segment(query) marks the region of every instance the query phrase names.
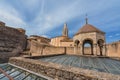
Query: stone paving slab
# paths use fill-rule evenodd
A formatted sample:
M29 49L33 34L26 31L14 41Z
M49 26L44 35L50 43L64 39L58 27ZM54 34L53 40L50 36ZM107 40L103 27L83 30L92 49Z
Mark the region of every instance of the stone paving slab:
M77 67L78 68L82 68L86 69L93 70L101 72L105 72L115 74L120 75L120 61L118 60L111 59L109 58L105 58L91 57L84 57L72 55L62 55L58 56L54 56L49 58L50 57L44 58L46 57L38 59L39 60L41 60L47 62L51 62L55 63L60 64L67 66ZM54 62L53 61L54 59Z

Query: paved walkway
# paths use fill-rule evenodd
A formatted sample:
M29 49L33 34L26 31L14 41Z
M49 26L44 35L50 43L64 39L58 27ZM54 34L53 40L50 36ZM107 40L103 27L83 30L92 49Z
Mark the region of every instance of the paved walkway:
M82 57L78 56L66 55L59 55L61 56L57 56L42 58L38 60L40 60L48 62L51 62L64 65L66 66L70 66L82 68L87 69L94 70L102 72L113 73L111 74L116 74L120 75L120 61L115 60L107 58L103 58L89 57Z

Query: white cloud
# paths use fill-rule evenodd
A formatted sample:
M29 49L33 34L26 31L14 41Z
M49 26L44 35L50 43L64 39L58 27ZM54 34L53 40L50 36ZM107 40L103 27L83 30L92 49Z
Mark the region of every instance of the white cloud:
M8 4L4 6L5 5L1 3L0 6L0 20L6 23L7 25L15 27L23 27L23 29L26 25L26 24L21 18L20 14L12 7Z
M109 36L107 37L112 38L114 36Z
M74 3L67 5L67 8L65 4L65 6L60 6L57 8L55 8L57 9L48 13L45 13L43 10L42 12L44 12L44 13L39 15L38 16L34 21L34 24L38 25L37 26L37 28L39 28L41 32L38 33L42 33L47 32L49 31L55 28L55 27L65 23L65 22L70 20L76 16L78 16L79 12L80 11L77 11L77 6L75 6L79 4L78 3L77 1L74 1ZM42 10L44 9L43 5L42 7ZM40 10L40 14L41 12ZM75 12L76 10L77 12Z
M114 35L119 36L120 36L120 34L118 33Z
M51 38L47 35L42 35L40 36L47 38Z
M85 15L87 13L91 15L92 15L92 17L93 23L99 24L101 29L109 31L118 30L119 22L117 22L115 23L116 18L119 18L120 16L119 15L115 15L116 10L114 11L111 10L111 8L117 8L119 4L119 1L117 0L110 0L109 2L104 0L96 1L95 0L91 2L91 0L58 0L60 1L54 0L22 0L18 1L14 0L5 0L5 1L3 4L0 0L0 20L4 21L6 24L11 26L24 28L27 30L27 34L30 35L34 34L37 35L43 34L44 35L50 31L54 29L58 26L62 25L66 22L68 22L72 20L77 17L81 18L81 14L82 16ZM77 32L77 28L78 29L81 27L77 24L75 24L74 30L70 30L70 34ZM94 20L93 18L94 16L95 18ZM113 16L114 14L114 17L110 17ZM108 24L105 23L109 22L108 23ZM118 36L118 34L115 35ZM108 13L107 15L105 14ZM81 21L80 24L81 26ZM113 27L115 28L110 28ZM113 36L108 36L111 37ZM119 11L118 9L117 11ZM30 19L32 20L29 20ZM112 22L114 23L111 23Z

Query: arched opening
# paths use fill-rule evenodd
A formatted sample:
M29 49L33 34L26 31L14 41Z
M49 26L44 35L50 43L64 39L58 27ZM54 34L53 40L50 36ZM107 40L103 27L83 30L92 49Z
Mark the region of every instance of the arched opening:
M83 48L82 49L83 55L93 55L93 41L89 39L87 39L83 41L83 45L82 46Z
M74 47L75 53L78 53L79 45L80 41L79 40L75 40L74 44L75 48Z
M103 49L104 40L101 39L100 38L97 42L99 48L100 56L104 55L103 54L103 51L102 53Z
M77 48L80 42L78 41L80 40L75 40L75 45Z

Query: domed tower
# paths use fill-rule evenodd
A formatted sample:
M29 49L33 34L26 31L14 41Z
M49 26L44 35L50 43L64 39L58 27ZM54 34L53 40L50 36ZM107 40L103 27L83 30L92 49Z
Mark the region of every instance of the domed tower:
M86 24L80 28L80 30L75 34L73 38L74 42L74 46L75 50L74 48L74 53L82 55L102 55L100 56L105 55L105 51L104 47L105 41L105 32L102 31L90 24L88 24L88 18L86 18Z
M64 36L68 37L68 31L67 24L65 22L62 34L62 36Z

